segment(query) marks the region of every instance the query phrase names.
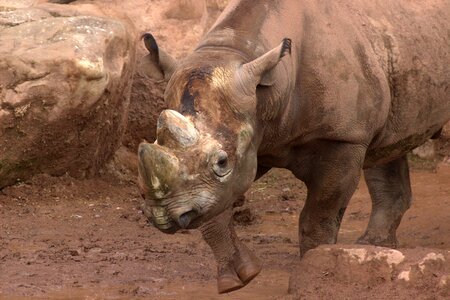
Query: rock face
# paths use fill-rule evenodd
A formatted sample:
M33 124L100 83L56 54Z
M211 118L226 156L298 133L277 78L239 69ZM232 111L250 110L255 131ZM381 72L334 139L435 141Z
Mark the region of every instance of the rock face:
M135 41L134 34L126 23L105 17L92 6L77 7L72 5L44 4L39 6L18 8L6 5L11 1L0 2L0 188L39 173L58 175L66 173L78 177L94 174L112 155L119 146L125 129L129 103L129 96L134 64Z
M371 299L446 299L450 294L450 251L432 249L404 249L400 251L382 247L349 245L323 245L315 249L308 251L295 269L290 279L289 286L290 293L302 299L358 299L358 293L365 295L371 294Z

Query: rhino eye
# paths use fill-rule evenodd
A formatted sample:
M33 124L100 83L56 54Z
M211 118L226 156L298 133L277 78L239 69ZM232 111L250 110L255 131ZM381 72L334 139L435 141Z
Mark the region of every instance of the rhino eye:
M218 158L217 163L218 166L223 168L224 166L225 168L228 162L228 157L226 153L222 153L224 154L222 155Z
M231 172L231 168L228 167L228 156L226 152L222 150L221 150L217 153L217 157L215 162L213 166L213 170L216 175L220 177L224 177L225 176Z

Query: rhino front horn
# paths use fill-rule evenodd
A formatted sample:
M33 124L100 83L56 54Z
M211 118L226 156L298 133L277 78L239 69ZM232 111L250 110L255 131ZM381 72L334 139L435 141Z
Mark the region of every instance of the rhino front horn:
M164 147L154 144L144 142L139 145L138 155L139 165L138 163L139 171L139 180L147 192L150 192L154 198L158 199L162 198L170 192L169 188L173 182L178 176L179 162L176 156L171 153Z
M176 111L172 110L163 110L160 115L157 124L157 143L171 148L182 147L186 147L194 145L198 140L199 134L192 122L182 115Z

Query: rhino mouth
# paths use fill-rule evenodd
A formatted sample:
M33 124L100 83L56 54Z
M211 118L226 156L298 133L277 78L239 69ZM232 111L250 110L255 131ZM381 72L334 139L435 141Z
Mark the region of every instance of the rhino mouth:
M161 231L165 233L173 234L174 233L179 229L177 225L172 219L168 213L166 208L162 206L152 206L151 209L151 220L154 226L160 230Z
M172 234L176 233L179 229L194 229L199 227L200 223L197 212L193 210L188 211L179 216L175 222L168 212L167 208L162 206L151 206L151 218L153 225L161 231L165 233Z

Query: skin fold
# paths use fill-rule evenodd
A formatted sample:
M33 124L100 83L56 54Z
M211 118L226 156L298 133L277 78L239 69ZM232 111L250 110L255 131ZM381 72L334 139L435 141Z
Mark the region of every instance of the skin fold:
M436 135L450 118L449 73L450 49L447 30L450 26L450 2L442 0L429 0L425 6L419 1L327 1L299 0L259 1L242 0L231 2L193 52L178 62L159 47L151 34L144 34L143 39L149 53L144 59L150 78L168 81L165 98L168 109L162 113L158 122L158 138L154 144L143 142L139 150L139 180L149 213L156 227L167 233L174 233L180 228L199 228L218 261L218 289L221 293L241 288L259 273L261 265L254 255L237 238L231 220L231 208L236 199L243 195L253 181L273 167L286 168L306 184L308 190L306 202L299 219L300 255L320 244L335 243L343 215L363 172L372 199L373 207L367 230L357 242L393 247L397 246L396 230L412 199L406 153Z

